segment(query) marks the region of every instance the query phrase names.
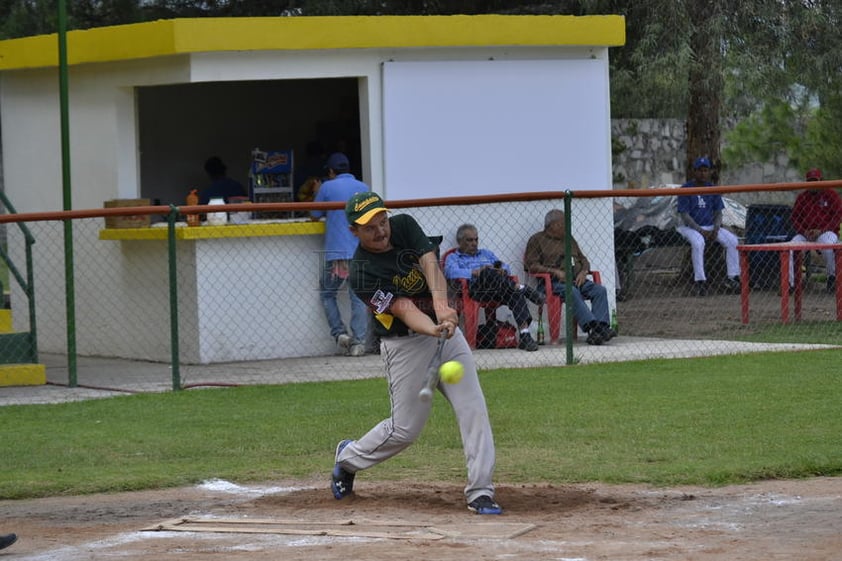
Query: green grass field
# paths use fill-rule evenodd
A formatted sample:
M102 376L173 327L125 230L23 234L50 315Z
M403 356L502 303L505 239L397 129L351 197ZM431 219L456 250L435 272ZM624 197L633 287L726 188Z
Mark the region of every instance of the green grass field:
M494 428L498 455L496 480L501 483L534 482L640 482L658 485L689 484L718 485L770 478L792 478L842 474L842 374L838 349L674 360L662 360L484 372L481 376ZM54 405L7 406L0 408L0 435L5 449L0 457L0 498L19 498L178 486L217 477L237 482L319 477L328 479L337 440L360 435L389 412L385 381L377 380L187 390L179 392L135 395ZM367 479L464 482L464 461L452 413L443 398L436 396L433 417L419 441L405 453L364 473Z
M838 345L842 339L842 322L836 321L801 321L787 324L778 323L766 324L756 328L752 333L736 335L735 339L754 342L769 343L818 344Z

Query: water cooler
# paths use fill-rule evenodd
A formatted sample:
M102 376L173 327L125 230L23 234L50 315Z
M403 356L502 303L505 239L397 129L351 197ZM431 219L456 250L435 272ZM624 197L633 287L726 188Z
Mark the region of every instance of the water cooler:
M777 243L789 241L795 234L791 224L791 206L776 204L757 204L748 206L746 219L745 244L758 244ZM753 288L771 289L780 287L780 258L777 252L749 252L750 283Z

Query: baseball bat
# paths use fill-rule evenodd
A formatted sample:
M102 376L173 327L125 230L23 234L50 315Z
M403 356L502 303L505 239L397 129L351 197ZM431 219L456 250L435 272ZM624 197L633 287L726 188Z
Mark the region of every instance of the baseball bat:
M419 399L423 401L431 401L434 390L438 384L439 380L439 371L444 344L447 338L447 331L442 331L438 339L436 351L432 359L427 368L424 384L419 393Z

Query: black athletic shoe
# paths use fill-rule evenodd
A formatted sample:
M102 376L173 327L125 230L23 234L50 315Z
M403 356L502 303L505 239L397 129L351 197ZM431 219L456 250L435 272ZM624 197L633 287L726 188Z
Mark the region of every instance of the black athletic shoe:
M355 476L355 474L348 472L339 466L338 461L334 467L332 473L331 489L335 498L338 500L343 498L352 493ZM337 459L341 451L353 440L343 440L338 443L335 454Z
M480 515L497 515L502 514L502 508L490 497L486 495L482 495L467 505L468 510Z
M588 345L599 345L603 344L606 340L602 328L601 330L598 326L591 329L588 333L586 341Z
M13 533L5 535L0 535L0 549L3 549L12 545L17 541L17 535Z
M730 278L726 278L723 282L723 286L727 291L737 293L741 292L741 285L739 277L732 277Z
M694 290L696 295L702 297L707 295L707 286L706 281L696 281Z
M536 341L532 338L530 333L526 332L522 332L519 336L518 348L522 350L530 351L530 352L538 350L538 345Z
M597 329L599 329L601 333L604 342L608 342L615 337L617 337L617 332L608 325L610 324L600 323Z

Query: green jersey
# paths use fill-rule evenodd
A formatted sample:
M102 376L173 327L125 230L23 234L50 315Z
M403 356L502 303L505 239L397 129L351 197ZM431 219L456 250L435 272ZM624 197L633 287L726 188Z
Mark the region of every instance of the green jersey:
M389 251L381 253L370 252L358 246L351 263L349 279L352 290L371 309L375 319L374 325L375 333L380 336L397 336L409 334L409 329L405 324L389 312L394 299L404 297L412 299L416 306L436 321L436 317L432 305L432 297L419 262L422 255L435 251L435 247L412 216L403 214L390 217L391 235L390 239L392 247Z

